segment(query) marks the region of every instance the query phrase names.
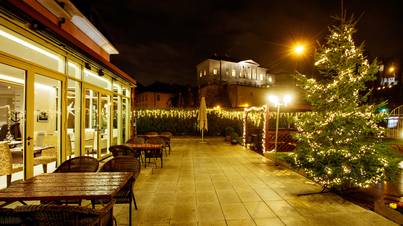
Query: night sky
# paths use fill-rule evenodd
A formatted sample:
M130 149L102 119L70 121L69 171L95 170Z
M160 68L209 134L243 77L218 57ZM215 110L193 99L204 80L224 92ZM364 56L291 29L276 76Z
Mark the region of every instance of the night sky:
M75 4L105 35L121 54L110 57L113 63L131 75L139 82L146 85L158 80L163 82L196 85L196 65L215 53L241 59L253 59L273 73L287 72L295 69L296 59L289 55L289 49L293 42L302 40L310 45L310 51L304 59L299 59L300 70L304 70L312 65L312 56L318 40L322 40L328 33L328 26L337 23L332 17L340 14L340 0L302 0L250 1L234 0L208 0L204 1L178 0L96 0L75 0ZM403 54L403 0L344 0L344 6L349 15L361 16L355 40L359 43L365 41L367 53L371 59L375 57L385 59L389 62L402 60Z

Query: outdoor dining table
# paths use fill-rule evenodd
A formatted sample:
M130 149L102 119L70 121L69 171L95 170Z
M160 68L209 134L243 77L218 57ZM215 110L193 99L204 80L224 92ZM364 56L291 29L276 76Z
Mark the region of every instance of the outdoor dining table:
M145 156L149 155L154 156L158 156L161 160L161 168L163 168L163 156L162 151L163 145L159 144L146 144L148 143L143 144L139 144L127 143L126 145L133 149L133 150L138 151L144 153ZM146 168L146 163L145 166Z
M4 189L0 190L0 201L4 201L7 203L18 201L24 201L37 200L46 201L69 200L76 200L80 199L91 200L111 200L114 195L126 184L133 175L131 172L99 172L81 173L60 173L42 174L24 181L17 182Z

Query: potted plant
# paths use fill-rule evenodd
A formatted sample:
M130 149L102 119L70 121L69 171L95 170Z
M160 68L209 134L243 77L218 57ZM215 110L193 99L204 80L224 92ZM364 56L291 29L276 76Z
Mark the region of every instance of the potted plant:
M234 131L231 135L231 144L233 144L234 145L239 143L239 135L235 132Z
M226 127L225 130L225 141L230 142L231 142L232 134L234 133L234 129L231 127Z

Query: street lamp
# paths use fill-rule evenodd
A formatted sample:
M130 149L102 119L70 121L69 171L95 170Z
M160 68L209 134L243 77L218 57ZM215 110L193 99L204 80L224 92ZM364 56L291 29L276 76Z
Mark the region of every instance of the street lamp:
M304 54L305 50L305 46L302 44L296 44L293 49L293 51L296 56L300 56Z
M277 156L277 152L278 136L279 119L280 107L281 105L286 106L291 102L292 98L293 97L289 94L285 94L280 101L280 99L278 96L274 95L269 95L268 98L271 103L277 108L276 121L275 141L275 146L272 152L274 152L274 161L276 165Z

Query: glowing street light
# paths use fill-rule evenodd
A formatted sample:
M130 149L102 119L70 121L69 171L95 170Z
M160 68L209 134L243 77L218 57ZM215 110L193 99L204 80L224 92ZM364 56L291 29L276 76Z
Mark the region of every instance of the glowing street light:
M390 73L396 72L395 71L395 67L394 66L390 66L388 70L389 72Z
M298 43L299 44L295 44L293 48L293 51L294 55L299 56L303 55L305 52L305 45Z
M286 106L292 101L292 97L290 94L286 94L282 97L281 101L280 98L278 96L274 95L270 95L268 96L268 100L275 106L277 107L276 122L275 141L275 146L272 152L274 152L274 161L276 165L277 157L277 153L278 135L279 120L280 106L282 105Z

